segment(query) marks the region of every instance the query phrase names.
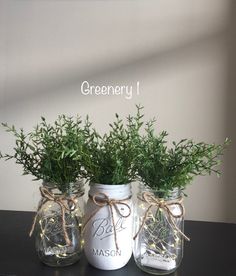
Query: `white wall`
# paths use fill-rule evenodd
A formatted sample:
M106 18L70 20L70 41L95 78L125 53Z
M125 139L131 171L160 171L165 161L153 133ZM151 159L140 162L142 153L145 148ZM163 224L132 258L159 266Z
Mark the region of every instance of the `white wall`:
M235 40L229 40L229 35L236 33L231 21L232 15L232 2L224 0L206 0L190 1L186 0L130 1L24 1L0 0L0 121L12 123L27 130L37 123L41 114L53 121L60 112L71 115L78 113L82 115L89 113L99 128L104 131L112 118L115 111L125 115L135 111L135 103L144 104L146 118L158 116L157 130L166 129L170 134L170 139L192 138L197 141L201 141L221 143L226 136L235 137L234 109L235 97L232 89L236 87L232 74L235 64L232 60L234 54L230 47ZM234 183L234 163L235 141L233 141L222 166L223 174L219 180L214 176L197 178L187 190L188 197L185 202L188 219L216 221L236 222L236 189ZM23 210L32 210L36 208L39 197L38 187L40 183L32 183L30 176L21 176L21 168L12 161L7 162L0 161L0 209ZM131 101L119 96L82 96L80 87L83 80L87 80L92 84L135 85L136 81L140 81L140 95L133 95ZM10 152L14 142L9 135L0 129L0 147L3 152Z

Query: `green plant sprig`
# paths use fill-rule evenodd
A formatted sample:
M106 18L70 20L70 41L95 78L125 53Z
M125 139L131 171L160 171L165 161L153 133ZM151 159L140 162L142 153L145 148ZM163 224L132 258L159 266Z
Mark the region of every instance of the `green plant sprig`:
M85 126L87 141L86 152L88 153L83 157L85 158L83 163L86 171L87 177L91 182L106 184L126 184L131 182L137 178L137 172L133 165L133 160L136 158L138 150L136 141L138 140L140 130L143 124L142 120L143 116L141 112L143 107L137 105L137 112L135 116L128 116L128 117L125 123L117 113L116 116L116 120L112 123L109 124L110 128L109 132L102 136L99 135L87 118Z
M6 160L15 159L16 163L23 165L23 175L30 174L34 176L34 180L42 180L46 182L53 183L57 188L63 192L67 192L69 189L71 184L77 181L79 177L83 174L83 170L81 162L84 149L84 135L83 130L81 127L81 121L80 117L73 118L62 115L52 124L47 123L44 117L41 117L41 122L36 126L32 132L25 133L23 129L17 131L14 125L10 126L5 123L2 124L6 131L12 133L16 139L15 141L14 154L1 154L0 157Z
M155 135L153 125L155 121L152 121L147 124L146 130L146 134L139 142L139 153L138 157L135 161L135 166L137 169L139 177L144 183L146 185L152 189L161 197L167 196L173 189L177 187L184 190L188 184L192 181L195 176L216 173L219 177L220 173L218 166L220 163L219 157L222 155L224 150L229 143L228 139L221 145L211 144L207 144L203 142L195 143L191 140L184 139L177 143L173 141L172 147L168 148L166 137L169 135L164 131L157 135Z

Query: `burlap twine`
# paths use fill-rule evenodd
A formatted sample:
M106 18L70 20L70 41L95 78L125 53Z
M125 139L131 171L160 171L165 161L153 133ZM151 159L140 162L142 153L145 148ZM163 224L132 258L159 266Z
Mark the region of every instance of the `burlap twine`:
M92 213L91 214L85 222L83 226L83 230L84 230L89 221L97 214L99 210L106 206L110 207L112 221L114 232L114 239L117 251L119 248L117 238L117 233L115 228L115 224L113 208L114 208L119 215L120 216L124 218L126 218L130 216L131 214L131 210L130 206L126 203L124 201L130 200L131 196L127 198L120 200L114 199L110 199L107 194L100 192L93 195L94 196L89 195L89 199L93 201L94 204L98 206L98 208ZM127 215L122 214L119 209L118 206L118 205L122 205L127 207L129 211ZM101 197L102 195L102 199Z
M178 227L174 221L174 219L180 218L184 218L185 210L183 204L183 198L181 197L175 200L166 200L157 198L153 193L147 192L142 192L142 197L138 197L140 200L148 204L149 204L145 212L144 217L138 231L133 238L135 240L142 229L143 228L148 216L149 211L153 208L157 208L157 212L159 210L163 210L165 216L169 223L171 227L177 231L182 237L188 241L190 241L190 240ZM177 215L172 212L171 208L173 206L178 206L180 209L180 214Z
M42 196L42 200L39 205L35 216L33 222L29 236L31 237L34 231L35 227L39 214L43 207L46 202L51 201L57 203L60 207L61 211L62 223L62 227L65 240L67 245L71 245L71 242L68 235L66 228L65 212L69 210L69 212L74 210L76 205L75 199L76 195L73 197L67 197L64 195L56 195L50 192L47 188L43 187L39 187Z

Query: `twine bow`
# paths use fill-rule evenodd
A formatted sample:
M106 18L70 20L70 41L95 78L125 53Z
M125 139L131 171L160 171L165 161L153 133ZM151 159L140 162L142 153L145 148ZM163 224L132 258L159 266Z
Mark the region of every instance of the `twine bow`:
M121 200L111 199L104 193L99 192L99 193L94 194L93 196L89 195L89 197L93 202L94 204L98 206L98 207L88 218L84 224L83 229L84 230L89 221L97 214L99 210L106 206L109 206L111 213L112 221L114 232L114 239L117 251L119 249L117 239L117 233L115 228L115 224L113 208L114 206L114 208L119 215L120 216L124 218L125 218L129 217L131 213L131 209L129 205L128 204L123 201L125 201L131 198L131 196L125 199ZM122 214L119 209L118 206L118 205L122 205L127 207L129 211L127 215ZM103 196L103 198L100 197Z
M75 198L68 198L63 195L57 196L59 195L55 195L48 190L48 189L44 187L40 187L39 190L40 188L41 195L43 199L39 206L38 207L37 212L34 218L31 230L29 234L30 238L31 237L34 231L37 219L40 212L44 204L49 201L52 201L56 203L60 206L61 211L62 223L62 227L65 240L67 245L71 245L71 241L70 241L66 228L65 213L66 209L68 211L72 211L75 209L76 203L74 199ZM71 205L72 207L69 206Z
M188 241L190 241L190 240L178 227L174 221L174 219L180 218L184 217L185 211L183 204L183 200L182 197L179 198L175 200L166 201L163 199L159 199L155 197L152 193L148 192L143 192L142 194L142 198L138 198L148 204L150 204L145 212L143 220L141 225L140 226L138 231L133 238L135 240L140 232L144 226L146 219L147 221L148 212L152 209L150 208L156 207L158 212L159 209L164 211L167 219L172 228L176 230L181 236ZM178 206L180 209L180 214L176 215L171 209L172 206Z

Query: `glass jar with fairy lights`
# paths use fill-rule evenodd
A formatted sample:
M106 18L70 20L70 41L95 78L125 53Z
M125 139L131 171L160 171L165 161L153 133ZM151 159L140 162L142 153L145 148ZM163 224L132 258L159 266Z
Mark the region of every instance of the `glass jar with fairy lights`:
M2 124L5 129L15 137L15 146L12 153L8 154L0 154L0 158L9 159L15 159L16 163L22 165L23 169L23 174L29 174L34 176L34 180L40 180L44 184L40 187L41 197L36 214L33 221L32 228L30 232L30 237L34 232L36 239L36 250L41 261L50 266L66 266L74 263L79 259L83 246L83 238L81 233L83 212L84 206L83 200L84 186L82 180L84 171L83 166L83 159L86 149L84 126L81 126L82 122L79 116L73 117L69 117L65 115L59 115L57 119L52 123L48 123L44 117L41 117L41 121L35 126L33 130L27 133L23 129L17 130L14 125L11 126L6 123Z
M173 272L180 264L183 256L183 238L188 239L183 232L184 224L184 209L182 203L181 191L177 188L172 191L171 192L168 197L163 198L154 191L146 187L141 183L137 197L134 219L134 230L136 234L135 238L133 251L136 264L143 270L150 273L159 275Z
M173 142L171 146L168 147L166 138L168 134L164 131L157 135L155 134L154 125L154 121L149 121L146 126L146 134L142 137L136 140L138 154L134 161L134 166L141 182L134 211L134 240L133 253L135 261L139 268L151 274L161 275L173 273L180 264L183 257L183 250L184 240L190 240L184 233L184 218L183 191L196 175L201 175L210 174L214 172L219 175L219 171L216 166L220 163L219 157L229 142L227 138L223 145L207 144L203 142L195 143L191 140L184 139L177 143Z
M77 182L69 185L70 187L65 194L63 193L53 186L48 183L44 183L40 190L42 198L39 203L37 215L35 217L31 232L35 231L35 240L36 250L41 261L46 264L52 266L66 266L75 263L80 257L83 247L82 226L82 222L84 210L84 202L83 198L84 190L84 186L82 181Z

